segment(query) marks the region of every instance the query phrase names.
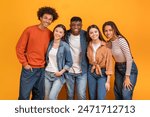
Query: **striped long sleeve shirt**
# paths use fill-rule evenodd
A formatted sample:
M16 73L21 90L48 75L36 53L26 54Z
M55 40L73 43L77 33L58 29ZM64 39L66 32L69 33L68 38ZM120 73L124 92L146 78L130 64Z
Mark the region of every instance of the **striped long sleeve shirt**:
M112 43L112 54L115 60L115 62L126 62L126 75L130 75L132 65L132 61L133 61L129 46L127 42L124 38L120 38L118 39L117 39L113 41L111 41Z

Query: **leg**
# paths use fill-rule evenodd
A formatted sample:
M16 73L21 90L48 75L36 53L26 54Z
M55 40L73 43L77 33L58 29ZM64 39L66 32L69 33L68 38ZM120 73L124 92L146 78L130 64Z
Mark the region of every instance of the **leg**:
M104 100L106 96L106 89L105 85L107 78L106 74L105 76L100 77L102 76L100 76L97 81L97 99L100 100Z
M88 71L88 86L89 92L90 100L95 100L96 98L96 83L97 81L96 80L90 71Z
M86 100L86 91L87 79L87 75L85 72L85 74L78 76L77 76L75 80L76 80L77 96L77 98L80 100Z
M118 70L119 69L115 69L115 76L114 87L115 99L118 100L122 100L123 99L122 94L123 83L124 75L121 74Z
M38 68L36 74L36 78L34 79L38 79L37 80L33 87L32 94L32 100L43 100L44 99L45 91L45 85L44 87L45 83L45 72L44 68Z
M47 78L45 78L45 100L48 100L49 98L50 92L52 85L52 81L51 81Z
M36 73L34 69L33 68L33 72L30 71L32 70L29 70L22 68L21 76L20 81L20 85L19 98L17 99L22 100L29 100L31 90L32 90L34 83L35 85L36 80L35 75L36 77Z
M69 74L65 74L66 79L67 93L67 99L69 100L73 100L74 98L74 90L75 80L73 76Z
M53 84L49 95L49 99L52 100L57 100L58 95L63 85L63 84L60 79L56 79L58 80L53 81Z

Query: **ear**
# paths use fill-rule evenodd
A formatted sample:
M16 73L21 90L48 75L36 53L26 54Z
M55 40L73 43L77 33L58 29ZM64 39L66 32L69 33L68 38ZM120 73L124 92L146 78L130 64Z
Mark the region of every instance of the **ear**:
M43 17L40 17L40 21L41 21Z

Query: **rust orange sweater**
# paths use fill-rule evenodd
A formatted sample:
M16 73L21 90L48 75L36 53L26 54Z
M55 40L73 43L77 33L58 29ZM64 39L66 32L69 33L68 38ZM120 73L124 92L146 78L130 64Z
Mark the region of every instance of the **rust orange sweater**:
M51 32L50 30L46 28L47 29L42 30L38 28L38 25L33 25L35 26L31 26L25 29L20 38L16 46L16 53L19 60L22 65L24 66L28 64L32 66L31 67L35 68L39 68L44 67L45 63L45 57L48 46L50 40L50 36Z

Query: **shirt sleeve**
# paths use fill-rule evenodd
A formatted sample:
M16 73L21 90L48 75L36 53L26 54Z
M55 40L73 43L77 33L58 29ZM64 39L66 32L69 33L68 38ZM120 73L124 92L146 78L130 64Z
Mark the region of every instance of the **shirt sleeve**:
M112 54L110 49L108 48L107 47L107 52L106 65L106 74L108 75L112 75L113 73L112 63L113 64L112 58Z
M20 63L24 66L26 66L28 64L27 59L25 55L26 53L26 49L28 41L29 35L27 28L26 31L25 29L21 36L16 46L16 53Z
M126 75L130 75L132 64L133 59L132 58L131 52L129 46L127 42L124 38L120 38L119 40L119 44L122 51L126 59Z
M69 45L66 43L65 46L65 66L63 67L64 69L69 70L69 69L72 65L73 63L71 54Z

